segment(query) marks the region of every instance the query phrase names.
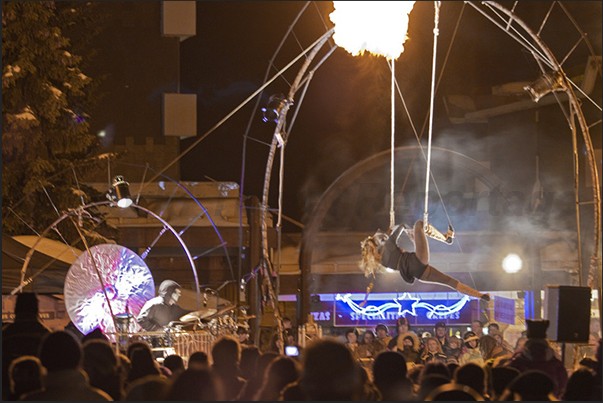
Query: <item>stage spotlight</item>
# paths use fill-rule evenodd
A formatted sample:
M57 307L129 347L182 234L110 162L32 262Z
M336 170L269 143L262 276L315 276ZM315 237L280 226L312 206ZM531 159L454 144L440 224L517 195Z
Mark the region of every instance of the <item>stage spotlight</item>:
M275 94L270 97L267 106L261 109L263 113L263 121L267 122L271 121L277 123L279 119L283 107L287 104L287 100L285 98L283 94Z
M519 272L522 268L523 262L520 256L514 253L511 253L506 255L502 261L502 266L503 270L507 273L515 273Z
M544 74L533 83L523 88L529 93L531 97L534 102L538 102L541 98L551 92L558 91L562 91L566 89L563 78L561 73L557 71L551 71Z
M112 201L116 202L118 207L122 208L126 208L132 205L133 201L130 195L129 188L129 184L122 175L118 175L114 177L112 186L109 190L107 197Z

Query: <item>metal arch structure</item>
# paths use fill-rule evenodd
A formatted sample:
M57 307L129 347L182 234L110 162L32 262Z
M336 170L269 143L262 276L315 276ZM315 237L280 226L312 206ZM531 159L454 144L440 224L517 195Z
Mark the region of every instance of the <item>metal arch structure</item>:
M386 150L358 163L347 170L336 179L322 195L315 207L309 221L305 227L301 242L300 255L301 284L301 319L305 318L309 312L310 303L309 286L313 249L322 222L331 207L341 192L353 184L366 173L377 168L388 166L391 150ZM432 146L432 157L434 161L445 161L453 166L458 166L466 169L472 173L491 189L497 188L502 192L507 194L510 190L504 181L479 162L463 154L447 149ZM396 147L394 156L396 160L411 159L420 150L419 146Z
M271 173L277 146L281 147L281 156L283 155L288 136L285 129L287 113L294 100L294 96L303 85L307 88L315 71L322 63L326 58L330 56L336 47L333 47L329 53L306 75L305 75L312 62L322 47L334 33L334 29L331 28L317 40L309 52L292 85L288 93L283 107L279 116L271 143L266 168L264 181L262 201L260 207L261 232L262 250L262 262L264 278L267 284L267 288L274 306L274 311L277 324L279 338L281 339L280 347L281 351L283 347L282 333L283 327L278 306L277 295L271 280L271 274L270 256L268 248L268 231L267 216L269 189ZM296 111L298 111L300 106L298 105Z
M600 192L596 162L588 125L584 116L577 96L573 89L571 80L569 80L562 67L552 52L539 35L528 26L513 10L509 10L497 2L486 1L482 2L466 2L530 51L538 63L543 73L545 73L545 66L561 74L564 82L564 91L569 100L570 111L565 111L556 93L557 100L565 114L574 137L573 148L575 170L575 182L576 214L578 229L578 244L581 246L579 216L581 202L578 198L579 189L577 176L578 156L576 133L580 129L586 148L587 162L589 166L592 178L593 188L592 202L594 210L593 252L590 260L589 279L598 277L598 289L601 296L601 260L599 256L600 233L601 229L600 200ZM264 260L268 262L266 219L268 188L270 174L277 142L277 138L284 126L288 109L288 104L280 115L271 146L266 170L262 209L262 243ZM300 264L303 276L306 265L311 264L306 253L311 253L308 249L308 238L306 234L310 227L306 226L302 240L302 250L300 256ZM288 101L292 101L292 95L298 90L297 85L299 80L305 71L306 65L304 65L289 93ZM534 44L522 43L522 38L513 25L520 27L532 40ZM302 300L302 308L304 312L300 315L303 322L307 313L308 299L306 295ZM579 269L581 286L583 281L582 260L581 252L579 250ZM588 42L583 32L579 30L584 40Z
M602 289L601 258L599 254L601 239L601 197L599 179L595 155L591 139L589 126L582 111L581 104L574 90L575 84L568 78L556 57L541 37L540 32L534 32L513 10L508 10L499 3L490 1L467 3L522 45L528 48L540 67L543 74L546 73L545 66L560 74L564 83L563 92L567 95L569 102L569 111L565 110L558 96L554 93L558 103L565 115L572 133L573 141L574 185L578 246L578 257L580 285L583 286L583 272L581 251L582 243L580 232L580 210L581 204L592 204L594 213L593 232L593 249L589 264L588 284L590 288L596 287L598 289L599 309L602 310ZM588 202L582 202L579 198L579 154L577 140L577 130L581 132L586 150L586 161L590 169L592 185L592 200ZM523 42L520 34L516 29L510 30L514 23L526 33L534 43ZM592 54L593 51L584 32L578 29L582 37ZM548 15L542 23L541 30L548 21ZM551 8L556 4L563 8L560 2L553 2ZM599 66L598 70L601 75L601 67ZM562 10L569 16L566 9ZM598 109L601 110L601 106L597 105Z
M52 229L58 224L65 219L72 216L79 216L89 208L101 206L115 206L115 203L111 201L103 201L87 204L65 213L43 231L27 253L21 272L21 284L10 293L10 296L14 295L19 292L32 281L34 277L38 275L41 271L36 273L27 279L25 279L25 274L32 256L38 244L48 233ZM195 279L197 299L197 311L201 306L201 301L199 283L193 257L185 243L174 228L165 220L153 212L136 204L132 204L131 207L141 210L152 216L161 222L165 227L169 229L178 240L184 251L189 261Z

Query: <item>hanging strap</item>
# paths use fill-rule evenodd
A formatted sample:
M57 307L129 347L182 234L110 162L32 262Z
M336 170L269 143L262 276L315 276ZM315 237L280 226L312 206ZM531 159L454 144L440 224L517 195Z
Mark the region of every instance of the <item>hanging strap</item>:
M430 118L428 134L428 138L426 172L426 177L424 211L424 228L427 228L428 220L428 207L429 197L428 199L430 176L431 148L433 129L434 106L435 90L435 80L436 64L437 44L437 40L439 33L439 14L441 3L439 0L434 3L435 8L434 25L434 45L433 49L432 72L431 92L430 101Z

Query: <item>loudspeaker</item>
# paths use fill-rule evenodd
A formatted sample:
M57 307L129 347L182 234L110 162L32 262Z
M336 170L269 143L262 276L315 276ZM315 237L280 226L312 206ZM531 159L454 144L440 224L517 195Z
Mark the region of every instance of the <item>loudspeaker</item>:
M575 343L588 342L589 337L591 298L591 289L586 287L551 285L545 285L545 295L544 318L550 321L547 336L548 339L553 341Z

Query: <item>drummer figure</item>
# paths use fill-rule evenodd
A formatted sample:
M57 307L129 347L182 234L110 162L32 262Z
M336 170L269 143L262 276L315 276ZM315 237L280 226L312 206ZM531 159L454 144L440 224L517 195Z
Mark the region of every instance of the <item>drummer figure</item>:
M140 326L146 331L158 331L162 330L172 322L179 321L180 318L190 312L177 304L177 302L182 292L182 288L179 284L172 280L164 280L159 287L159 295L149 300L145 303L136 319Z

